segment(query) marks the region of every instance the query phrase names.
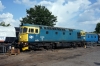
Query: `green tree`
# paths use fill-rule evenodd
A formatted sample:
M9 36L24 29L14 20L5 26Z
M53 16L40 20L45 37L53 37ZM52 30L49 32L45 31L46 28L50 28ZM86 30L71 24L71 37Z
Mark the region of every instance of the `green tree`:
M12 26L9 24L5 24L5 22L1 22L0 25L1 26Z
M97 24L95 30L96 33L100 33L100 22L98 23Z
M46 6L37 5L33 8L28 9L30 10L26 10L27 14L27 16L23 18L21 18L23 19L19 21L22 23L26 23L31 24L41 25L52 26L56 25L57 19L57 17L53 15L52 14L47 8L44 7Z

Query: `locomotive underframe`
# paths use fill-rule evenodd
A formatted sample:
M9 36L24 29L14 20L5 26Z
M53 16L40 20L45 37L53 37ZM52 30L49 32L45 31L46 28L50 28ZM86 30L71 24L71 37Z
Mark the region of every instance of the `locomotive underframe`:
M53 42L55 41L51 42L45 42L47 41L43 42L33 42L35 43L31 42L20 43L20 49L21 49L28 46L30 48L27 50L32 50L33 48L33 50L41 48L48 49L46 50L51 49L60 48L71 47L75 48L78 47L82 47L87 44L86 43L85 41L72 41L74 42L70 41L66 42L65 41L61 42Z

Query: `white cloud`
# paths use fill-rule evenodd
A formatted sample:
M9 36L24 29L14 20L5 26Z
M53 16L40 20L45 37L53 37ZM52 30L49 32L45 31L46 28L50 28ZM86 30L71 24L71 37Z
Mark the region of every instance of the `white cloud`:
M67 2L64 0L56 0L58 1L51 3L53 2L48 1L50 2L46 1L42 1L38 4L47 5L48 3L48 6L46 6L52 13L58 17L58 22L56 26L59 26L68 28L72 28L83 29L83 28L80 27L82 26L84 26L84 24L80 25L79 22L76 21L80 20L80 21L84 20L84 19L87 20L85 19L89 20L91 20L91 18L95 19L93 18L95 17L91 17L90 19L87 18L86 19L83 17L87 17L85 16L89 17L87 15L93 14L92 13L94 14L91 9L90 12L89 11L86 11L89 7L89 4L90 6L91 2L87 0L82 0L78 1L80 0L68 1ZM81 11L85 12L80 14L80 10ZM76 16L77 16L80 15L80 19L79 17L78 19ZM76 26L81 26L79 27ZM89 14L87 13L89 12ZM75 16L76 18L75 20ZM82 18L83 18L84 18L83 20ZM74 18L74 21L73 19Z
M28 0L16 0L16 2L18 2L22 4L24 4L31 7L37 4L40 4L46 6L56 17L57 15L57 19L58 21L56 26L69 28L80 29L88 31L94 31L95 27L98 21L99 23L100 21L100 15L99 17L100 11L100 0L96 0L98 1L92 4L90 1L91 0L54 0L56 1L50 0L39 0L41 1L35 0L34 1Z
M3 4L2 6L2 2L0 0L0 11L1 11L5 8Z
M79 14L78 22L91 21L97 19L93 16L95 16L95 11L93 10L85 10L83 13Z
M15 0L14 3L23 4L27 6L31 7L37 4L37 1L36 0L30 1L32 0Z
M97 2L91 5L90 8L95 9L96 8L100 8L99 5L100 7L100 0L97 0Z
M0 14L0 22L4 21L7 25L8 24L10 23L12 27L13 26L18 27L20 23L19 20L20 19L15 19L17 20L13 19L13 15L10 13L2 13L4 14Z
M21 1L19 0L15 0L14 3L22 4L21 3Z

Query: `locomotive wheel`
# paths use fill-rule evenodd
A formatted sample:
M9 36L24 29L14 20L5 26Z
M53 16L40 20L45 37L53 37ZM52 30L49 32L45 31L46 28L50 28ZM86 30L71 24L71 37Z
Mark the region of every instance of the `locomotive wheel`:
M52 49L52 45L51 44L47 46L45 46L45 50L46 48L47 50Z
M77 48L77 44L76 43L72 43L71 46L73 48Z

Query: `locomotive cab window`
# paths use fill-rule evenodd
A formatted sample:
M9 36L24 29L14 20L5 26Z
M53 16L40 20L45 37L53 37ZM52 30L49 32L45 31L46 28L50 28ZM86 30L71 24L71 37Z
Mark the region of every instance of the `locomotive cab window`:
M29 30L25 27L20 29L20 33L27 33L27 30Z
M33 29L35 30L35 34L39 34L39 29L40 28L36 27Z
M35 29L35 33L38 33L38 29Z
M21 27L20 29L20 33L27 33L28 28L24 27Z
M39 34L39 28L35 27L30 27L28 31L30 33Z
M34 33L34 29L33 28L29 28L29 33Z
M81 35L85 35L85 33L81 33Z
M34 31L34 29L31 29L32 34Z
M77 38L81 39L79 38L81 38L81 33L79 32L77 32Z
M23 33L27 33L27 28L25 26L23 29Z

